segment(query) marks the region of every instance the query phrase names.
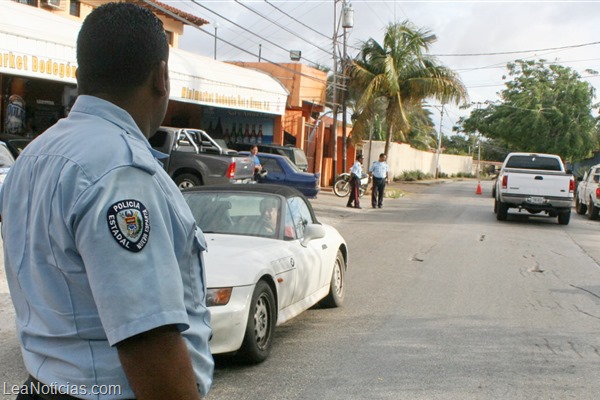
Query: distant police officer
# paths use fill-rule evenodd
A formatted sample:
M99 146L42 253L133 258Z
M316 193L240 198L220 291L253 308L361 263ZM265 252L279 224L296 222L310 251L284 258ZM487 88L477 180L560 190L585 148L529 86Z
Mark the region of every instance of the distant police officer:
M382 208L383 201L385 188L388 178L388 172L389 168L386 162L387 157L385 153L381 153L378 161L373 162L369 169L369 172L373 179L372 193L371 198L372 208Z
M363 158L362 153L356 156L356 161L351 168L350 173L351 178L350 183L350 196L347 205L347 207L361 208L360 203L359 191L362 174L362 164Z
M207 344L211 333L209 314L205 304L205 274L202 255L205 242L181 193L157 161L147 138L156 131L165 116L170 90L167 62L169 49L162 23L151 11L125 2L105 4L94 10L84 21L77 40L78 80L79 95L69 114L28 146L11 169L0 194L6 273L16 313L17 327L25 365L31 376L17 399L198 399L210 389L214 363Z

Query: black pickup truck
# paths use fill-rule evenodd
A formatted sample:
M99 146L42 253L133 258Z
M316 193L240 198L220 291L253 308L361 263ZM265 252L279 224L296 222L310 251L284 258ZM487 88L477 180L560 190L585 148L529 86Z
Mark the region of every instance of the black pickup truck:
M196 186L229 183L245 183L253 181L254 165L252 158L238 155L237 151L226 148L213 139L204 131L197 129L189 129L166 127L160 127L157 131L149 140L151 147L169 156L161 160L167 173L171 176L180 189Z

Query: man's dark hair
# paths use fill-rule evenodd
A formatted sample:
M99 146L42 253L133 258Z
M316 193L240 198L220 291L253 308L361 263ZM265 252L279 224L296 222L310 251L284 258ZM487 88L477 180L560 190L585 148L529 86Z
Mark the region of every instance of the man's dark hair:
M162 22L149 10L130 3L108 3L97 8L87 16L78 35L77 46L77 60L78 64L77 79L80 94L92 94L102 92L126 92L141 85L148 77L151 71L162 61L168 62L169 47Z

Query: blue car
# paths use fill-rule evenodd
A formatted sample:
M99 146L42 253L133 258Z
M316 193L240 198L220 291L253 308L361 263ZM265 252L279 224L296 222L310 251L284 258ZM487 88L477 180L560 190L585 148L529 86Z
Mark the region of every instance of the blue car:
M301 171L289 158L275 154L263 153L256 153L263 168L268 173L262 178L259 183L278 184L292 187L298 190L308 198L315 198L320 190L320 173L310 173ZM239 155L249 155L249 152L240 152Z

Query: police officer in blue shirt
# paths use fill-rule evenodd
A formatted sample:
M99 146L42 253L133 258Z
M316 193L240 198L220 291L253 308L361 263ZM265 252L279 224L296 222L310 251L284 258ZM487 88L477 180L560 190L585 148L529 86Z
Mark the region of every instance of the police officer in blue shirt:
M375 208L382 208L382 205L384 196L385 188L388 178L388 172L389 168L386 162L387 157L385 153L380 153L378 161L373 162L373 163L369 169L369 172L373 179L373 183L371 199L372 207Z
M17 331L25 364L30 376L17 399L198 399L207 393L212 382L213 360L209 350L210 318L205 302L205 274L202 254L206 242L180 192L155 158L161 154L152 150L147 139L160 125L165 115L169 97L168 44L162 23L151 11L130 3L109 3L96 8L84 21L77 40L78 80L79 96L68 115L31 143L23 152L7 177L0 194L6 272L12 299L16 310Z
M347 203L347 207L352 207L356 208L361 209L359 192L360 184L362 176L362 164L364 157L360 154L356 156L356 161L351 168L350 173L350 192L349 199Z

